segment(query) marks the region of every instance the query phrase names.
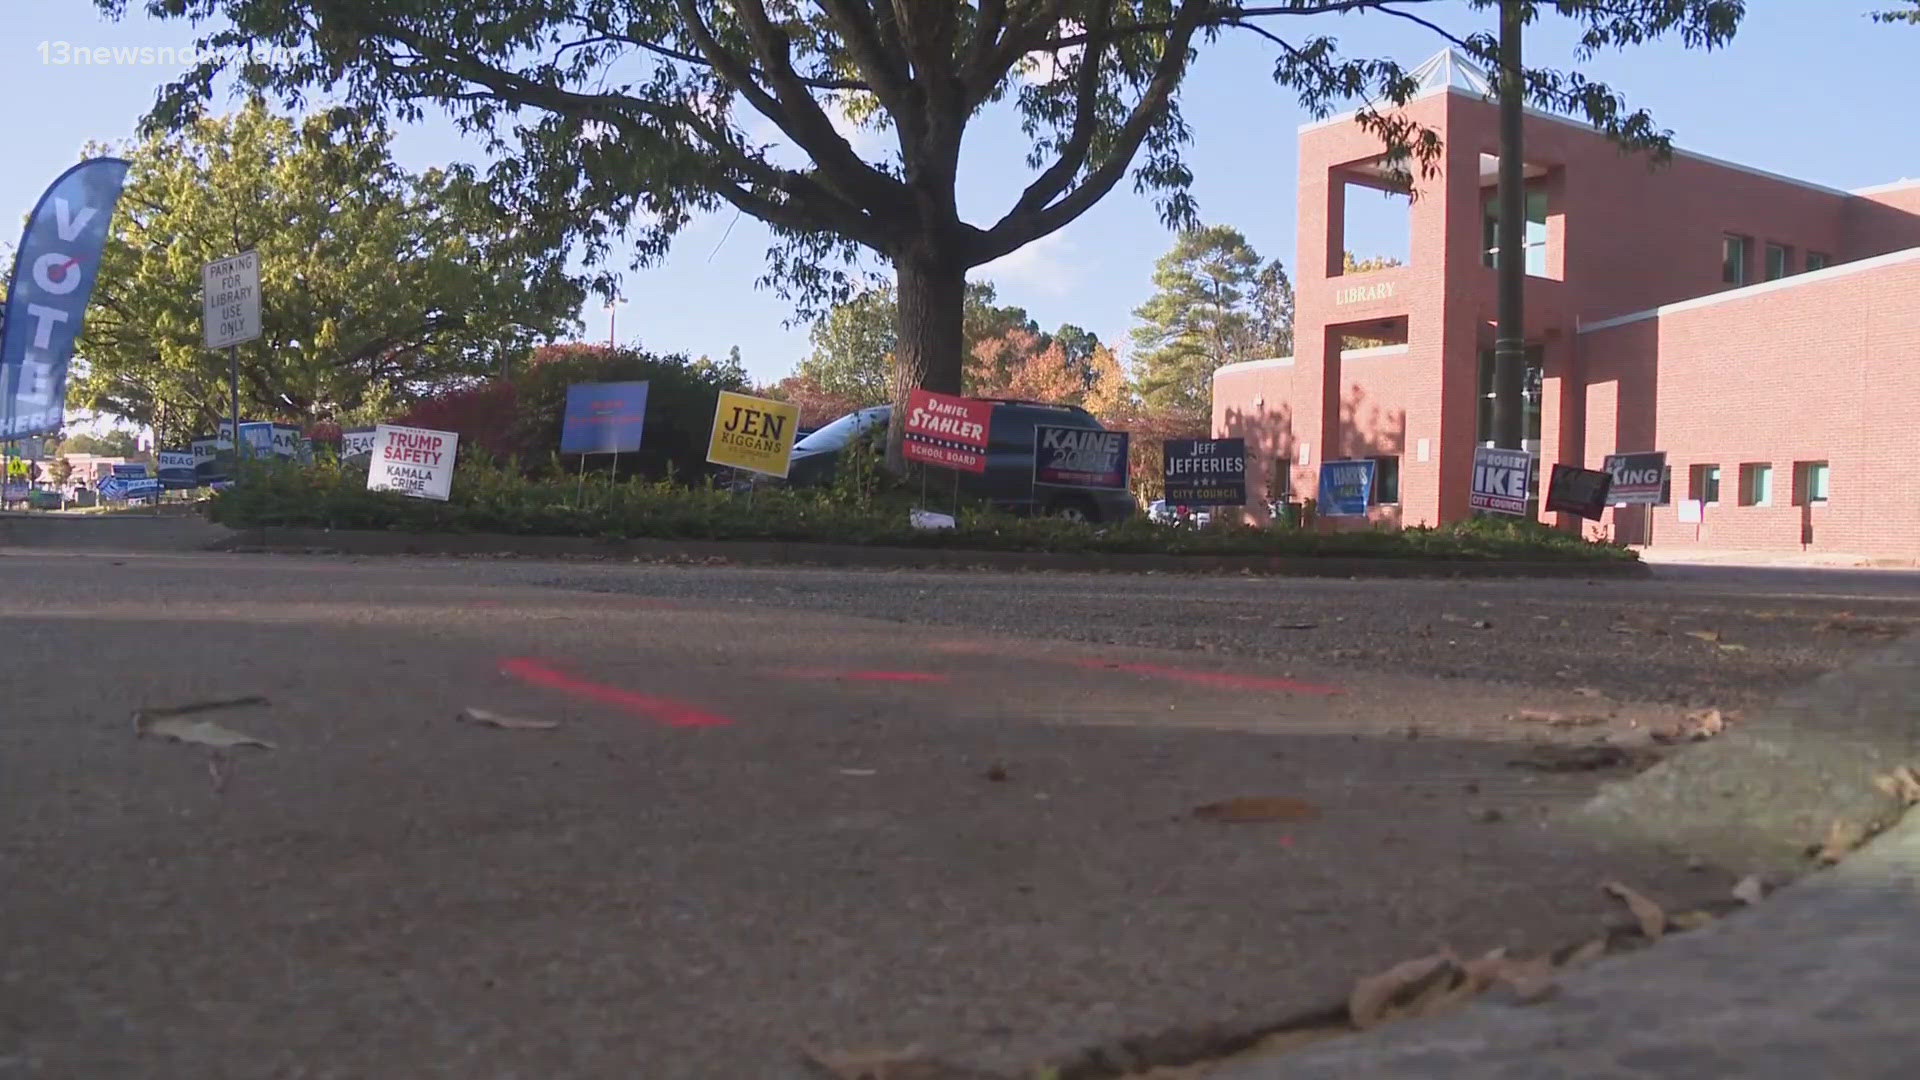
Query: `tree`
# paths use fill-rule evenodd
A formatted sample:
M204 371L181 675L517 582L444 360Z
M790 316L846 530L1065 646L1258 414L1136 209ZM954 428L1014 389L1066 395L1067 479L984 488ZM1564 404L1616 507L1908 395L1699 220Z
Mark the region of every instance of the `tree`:
M863 407L889 402L893 396L895 354L898 340L895 287L884 283L858 293L845 302L834 305L815 322L809 335L814 351L799 364L798 373L813 381L822 391L837 398L854 401ZM1038 327L1023 307L998 305L996 287L987 281L968 282L963 317L964 340L970 353L978 342L1019 330L1038 333Z
M48 466L48 477L57 486L64 487L70 479L73 473L73 464L63 455L50 462Z
M757 391L760 396L791 403L799 407L801 427L812 428L822 426L846 414L873 405L872 401L859 401L831 393L823 389L811 376L801 373L789 376L770 386L762 387Z
M1876 22L1887 23L1905 23L1920 25L1920 0L1903 0L1903 2L1912 6L1912 10L1895 10L1891 9L1872 13L1872 17Z
M117 213L79 352L89 361L75 382L76 403L155 425L163 442L207 431L230 412L228 356L203 348L200 265L251 248L261 253L263 337L240 347L241 410L249 418L302 421L359 411L373 397L394 409L449 382L497 372L503 352L520 351L570 325L585 290L563 272L556 238L524 225L491 202L477 178L462 168L411 175L392 163L385 133L340 111L297 121L273 115L255 100L232 116L202 119L176 134L152 137L127 150L133 167Z
M1343 273L1348 275L1363 274L1403 266L1403 261L1397 257L1382 255L1362 259L1356 256L1354 252L1348 250L1343 252Z
M1282 344L1290 350L1292 305L1291 286L1278 262L1265 264L1240 232L1224 225L1182 231L1172 248L1157 261L1153 279L1157 291L1134 314L1144 322L1132 332L1140 393L1153 405L1203 408L1210 399L1212 372L1224 364L1277 355Z
M139 454L138 439L133 433L120 430L110 430L105 435L99 436L83 433L68 438L62 444L62 453L112 457L133 457Z
M1231 30L1260 36L1277 50L1274 77L1316 115L1360 97L1360 122L1424 169L1437 160L1439 140L1394 109L1418 89L1395 61L1343 55L1321 30L1338 14L1389 13L1447 33L1409 7L1420 0L786 0L551 0L476 8L471 0L147 0L148 12L220 26L200 42L213 55L165 91L152 119L176 125L210 95L222 70L294 101L316 91L337 95L366 115L413 119L429 108L446 109L502 153L492 176L531 217L572 209L592 259L617 235L633 238L640 261L657 258L692 217L726 203L769 224L776 238L764 280L795 296L802 312L853 293L848 266L865 251L891 262L898 293L895 398L916 385L954 393L962 385L965 274L1075 221L1130 174L1170 227L1196 224L1178 90L1197 49ZM1573 18L1585 53L1675 32L1690 45L1713 47L1729 38L1745 9L1742 0L1506 0ZM998 219L980 226L961 218L956 189L967 126L994 104L1011 105L1029 138L1030 180ZM1665 136L1601 82L1537 67L1525 73L1534 105L1581 115L1627 143L1665 148ZM864 159L841 132L845 123L864 124L894 136L884 160ZM757 111L807 162L790 166L774 140L750 133L739 114ZM1488 35L1452 39L1486 60L1498 55ZM128 0L94 0L106 12L120 14ZM1468 0L1482 12L1503 0Z

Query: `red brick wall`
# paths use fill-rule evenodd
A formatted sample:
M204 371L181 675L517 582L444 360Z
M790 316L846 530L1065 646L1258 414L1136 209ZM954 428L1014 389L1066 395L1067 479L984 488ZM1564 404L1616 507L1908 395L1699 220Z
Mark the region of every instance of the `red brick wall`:
M1688 498L1691 466L1710 462L1721 466L1721 500L1698 526L1678 523L1676 506L1656 508L1651 513L1653 546L1788 549L1805 549L1904 559L1920 558L1920 486L1913 418L1920 399L1920 250L1820 273L1781 287L1758 287L1710 304L1580 334L1576 346L1587 377L1585 460L1595 466L1608 452L1658 449L1667 451L1675 502ZM1830 500L1826 505L1796 506L1795 462L1819 460L1830 463ZM1741 464L1757 462L1773 465L1772 506L1740 506Z
M1497 281L1483 260L1481 154L1498 152L1497 110L1492 104L1462 93L1436 93L1410 103L1407 114L1440 134L1444 148L1438 174L1415 182L1408 266L1364 275L1339 273L1346 166L1379 156L1382 144L1351 120L1309 127L1300 136L1294 365L1223 372L1214 391L1214 434L1249 437L1251 498L1265 495L1265 470L1277 456L1292 460L1295 497L1314 495L1319 464L1334 457L1399 455L1401 505L1377 510L1373 520L1400 524L1439 523L1465 517L1478 424L1478 358L1492 343ZM1801 273L1809 250L1839 261L1920 244L1920 184L1855 196L1680 152L1665 165L1627 154L1585 126L1530 114L1526 129L1528 165L1545 172L1528 183L1548 191L1548 276L1527 279L1527 338L1545 349L1541 472L1560 460L1576 460L1627 425L1650 424L1634 404L1661 396L1652 368L1596 375L1591 366L1624 363L1586 347L1579 325L1728 290L1722 279L1722 237L1730 232L1749 237L1749 280L1762 281L1769 241L1791 247L1790 273ZM1342 331L1365 332L1383 320L1404 320L1407 349L1400 355L1340 358ZM1853 322L1844 291L1821 286L1826 317ZM1776 462L1777 503L1787 504L1792 465ZM1771 333L1771 306L1750 311L1759 338ZM1608 349L1652 330L1620 329L1601 339ZM1744 540L1722 528L1722 541L1775 544L1775 531ZM1735 490L1739 461L1728 461L1722 485ZM1692 345L1681 343L1678 364L1694 363ZM1650 340L1633 354L1650 357L1659 342ZM1830 545L1815 519L1815 547ZM1311 445L1310 464L1300 465L1302 443ZM1617 415L1608 388L1621 384ZM1422 439L1430 449L1429 462L1417 460Z

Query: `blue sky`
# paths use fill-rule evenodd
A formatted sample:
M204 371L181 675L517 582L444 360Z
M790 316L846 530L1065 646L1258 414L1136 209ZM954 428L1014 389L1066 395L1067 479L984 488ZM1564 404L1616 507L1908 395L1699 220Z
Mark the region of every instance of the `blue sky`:
M1749 0L1749 15L1731 49L1707 55L1666 43L1596 58L1582 69L1621 88L1691 150L1842 188L1853 188L1920 175L1920 149L1888 115L1920 95L1920 29L1873 25L1864 16L1887 0ZM194 36L182 23L158 24L134 15L117 25L99 18L90 0L14 0L0 73L11 165L0 173L0 213L18 223L50 180L75 159L85 141L125 139L173 68L163 65L84 66L56 63L62 51L99 46L186 46ZM1310 118L1270 79L1272 47L1240 34L1203 52L1182 96L1195 137L1188 158L1203 219L1239 227L1263 256L1293 264L1295 128ZM729 212L694 223L662 266L624 273L627 304L618 312L618 337L657 349L721 355L736 344L757 380L783 376L807 350L805 327L783 327L789 308L778 296L752 286L762 269L767 234L756 222ZM1148 202L1124 184L1074 225L974 274L995 281L1004 301L1024 305L1046 328L1073 321L1115 344L1124 342L1134 308L1150 294L1152 263L1171 243ZM975 123L963 158L962 205L976 223L990 223L1026 182L1025 144L1012 120L1002 113ZM1315 16L1316 28L1338 35L1345 50L1393 57L1410 66L1444 46L1432 33L1403 21L1372 16ZM441 120L406 131L396 151L409 167L476 158L476 151ZM1550 15L1528 37L1530 62L1572 63L1569 25ZM1435 19L1460 35L1479 29L1485 16L1460 5L1444 5ZM1389 250L1395 240L1358 222L1355 249ZM605 339L609 315L596 303L583 314L588 339Z

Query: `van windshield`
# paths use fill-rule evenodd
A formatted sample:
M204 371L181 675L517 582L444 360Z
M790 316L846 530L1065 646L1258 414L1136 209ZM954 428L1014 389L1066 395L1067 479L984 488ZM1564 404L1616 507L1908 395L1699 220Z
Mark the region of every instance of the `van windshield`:
M845 448L855 436L885 425L889 411L885 408L875 408L848 414L813 432L794 445L795 453L835 451Z

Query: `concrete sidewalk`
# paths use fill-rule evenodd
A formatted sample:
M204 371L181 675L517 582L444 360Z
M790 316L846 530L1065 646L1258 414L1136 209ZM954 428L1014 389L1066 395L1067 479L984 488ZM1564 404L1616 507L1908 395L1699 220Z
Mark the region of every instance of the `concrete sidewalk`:
M1415 1080L1585 1078L1797 1080L1818 1076L1892 1080L1920 1075L1920 1036L1913 1023L1920 1006L1920 814L1913 815L1831 871L1807 877L1753 909L1640 952L1608 960L1562 978L1557 995L1531 1007L1484 1001L1454 1015L1391 1025L1373 1035L1336 1041L1288 1054L1221 1065L1203 1074L1206 1080L1345 1080L1361 1077Z

